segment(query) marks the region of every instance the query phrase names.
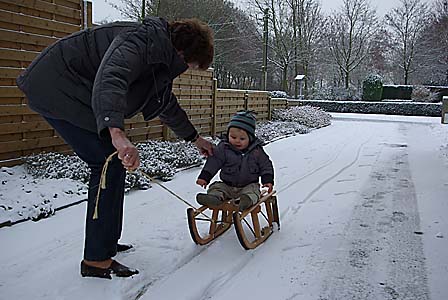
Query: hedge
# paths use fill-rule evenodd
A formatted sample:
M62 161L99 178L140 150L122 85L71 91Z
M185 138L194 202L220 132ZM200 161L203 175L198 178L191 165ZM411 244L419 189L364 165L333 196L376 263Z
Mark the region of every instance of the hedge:
M355 113L378 114L397 115L420 116L427 116L440 117L442 110L442 103L436 103L406 102L384 102L346 101L309 100L289 100L289 106L300 105L307 105L321 108L325 111L330 112Z

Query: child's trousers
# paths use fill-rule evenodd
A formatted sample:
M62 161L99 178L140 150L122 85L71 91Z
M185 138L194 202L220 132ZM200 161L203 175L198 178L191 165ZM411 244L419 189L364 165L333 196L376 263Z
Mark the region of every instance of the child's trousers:
M259 183L253 183L243 187L242 188L230 186L221 181L217 181L212 183L209 188L207 192L208 194L213 195L219 197L223 201L230 199L235 199L241 197L242 195L246 195L252 200L252 204L255 204L259 200L261 192L260 191L260 187Z

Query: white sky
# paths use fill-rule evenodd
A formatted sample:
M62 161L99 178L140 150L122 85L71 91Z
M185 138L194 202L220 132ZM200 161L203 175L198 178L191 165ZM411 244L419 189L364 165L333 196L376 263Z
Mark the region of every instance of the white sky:
M123 19L122 18L119 12L110 6L109 2L110 3L120 4L120 0L90 0L93 4L93 22L99 22L106 19L110 21L114 21L116 20Z
M392 8L397 6L401 3L400 2L399 0L371 0L371 5L377 9L378 15L382 16L388 11ZM327 13L337 9L342 5L343 1L341 0L320 0L322 4L323 11Z
M122 19L120 13L109 5L109 3L114 3L118 4L122 3L118 0L91 0L93 3L93 18L94 22L98 22L105 19L112 21ZM371 0L372 6L377 8L378 16L382 16L392 8L400 4L400 0ZM322 4L323 10L326 14L336 9L341 6L343 0L320 0ZM239 6L244 6L247 1L245 0L232 0ZM422 0L428 3L433 3L435 0Z

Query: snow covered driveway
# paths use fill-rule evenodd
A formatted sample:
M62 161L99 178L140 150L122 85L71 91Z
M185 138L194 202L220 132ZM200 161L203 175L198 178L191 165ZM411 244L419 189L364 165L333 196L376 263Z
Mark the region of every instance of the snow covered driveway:
M134 192L127 196L123 240L135 244L135 251L118 255L117 259L128 265L138 267L141 273L133 278L108 280L84 279L79 276L79 263L82 257L84 204L61 211L54 216L36 223L28 222L0 230L1 254L0 299L205 299L273 299L278 300L303 299L307 300L360 299L422 299L443 300L448 298L448 259L446 255L448 228L448 187L447 128L436 118L373 116L336 114L331 126L269 144L266 148L275 165L281 224L281 229L256 250L246 251L242 249L232 229L210 245L203 247L194 245L189 236L184 205L158 186L145 191ZM185 198L193 200L200 188L193 184L200 169L196 168L178 174L166 186Z

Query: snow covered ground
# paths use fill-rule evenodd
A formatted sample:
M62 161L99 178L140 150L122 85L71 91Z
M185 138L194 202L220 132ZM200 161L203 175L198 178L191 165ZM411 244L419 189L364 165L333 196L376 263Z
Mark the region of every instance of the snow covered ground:
M107 280L82 278L79 274L79 264L82 258L85 203L59 211L52 217L35 222L27 222L0 229L1 256L0 299L229 299L303 299L307 300L360 299L448 299L448 258L445 253L448 246L448 144L447 127L440 124L440 118L335 114L331 126L271 143L265 147L275 165L281 224L281 229L256 250L244 251L232 229L208 246L195 246L189 235L184 204L156 185L149 190L132 192L126 197L125 222L122 241L134 244L136 250L117 255L117 260L139 269L140 274L132 278ZM184 198L192 201L201 188L193 184L200 168L194 168L177 174L166 186ZM75 190L64 183L56 185L42 181L34 183L44 192L62 194L68 189ZM14 191L2 189L1 194L14 196Z

